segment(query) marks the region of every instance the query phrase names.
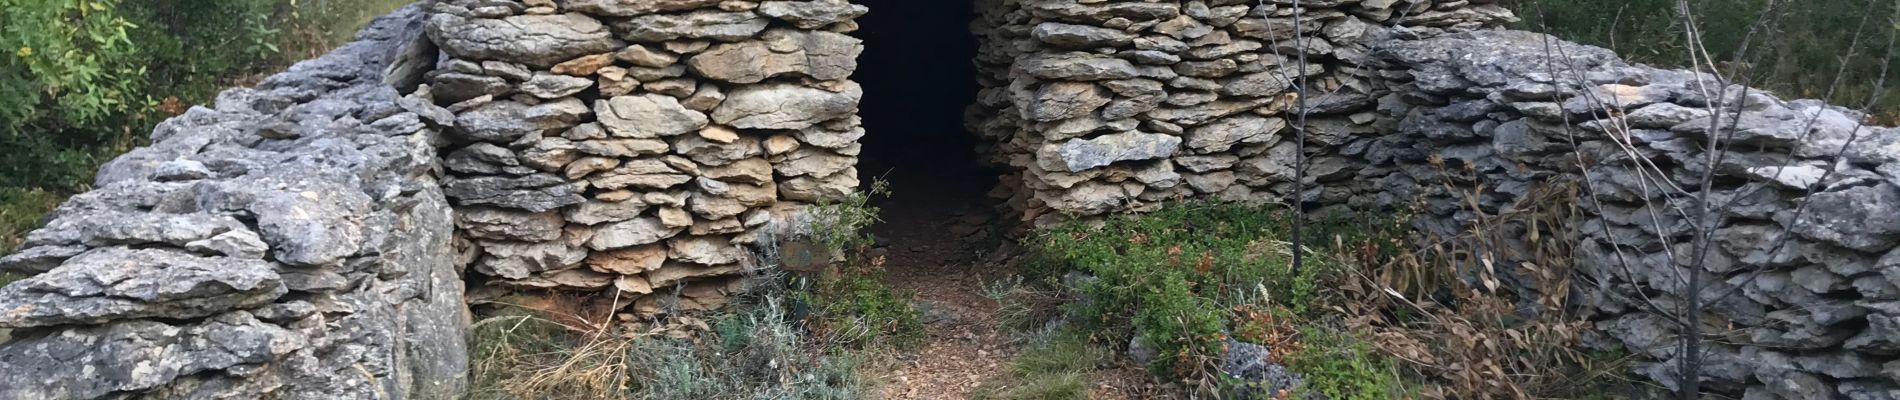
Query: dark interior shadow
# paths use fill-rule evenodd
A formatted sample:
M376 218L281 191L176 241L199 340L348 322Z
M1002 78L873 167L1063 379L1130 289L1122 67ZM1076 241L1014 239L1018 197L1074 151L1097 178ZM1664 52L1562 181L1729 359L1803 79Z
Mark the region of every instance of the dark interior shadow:
M963 110L974 101L977 90L973 62L977 44L969 29L974 5L967 1L945 0L867 0L858 2L871 8L869 14L857 20L862 28L853 34L866 42L855 79L866 91L860 111L867 134L862 140L864 147L859 175L867 181L881 177L889 180L898 199L944 190L975 191L961 196L980 195L994 183L994 175L978 167L975 154L976 138L963 129Z

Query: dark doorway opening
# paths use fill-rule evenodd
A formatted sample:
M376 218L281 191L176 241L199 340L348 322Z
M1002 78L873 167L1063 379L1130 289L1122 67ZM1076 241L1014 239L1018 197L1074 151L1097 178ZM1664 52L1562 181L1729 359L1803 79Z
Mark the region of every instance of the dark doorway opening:
M979 166L976 137L964 130L963 113L977 95L975 60L978 43L970 30L975 5L969 1L941 0L860 0L871 12L858 20L861 29L853 34L866 42L855 79L866 91L859 111L866 130L860 161L860 177L868 184L875 179L886 179L892 192L888 197L874 199L883 221L869 230L880 239L880 250L887 253L888 283L916 294L921 301L937 304L968 304L978 292L973 284L984 270L977 255L998 236L991 232L993 214L986 194L997 184L997 174Z
M963 110L973 102L978 88L973 64L977 43L969 28L974 6L971 2L932 0L864 0L857 2L870 7L870 13L859 19L860 30L853 34L866 42L855 78L866 90L860 112L867 134L863 142L861 176L888 178L899 197L937 183L982 184L979 194L993 182L995 176L977 167L974 136L963 130Z

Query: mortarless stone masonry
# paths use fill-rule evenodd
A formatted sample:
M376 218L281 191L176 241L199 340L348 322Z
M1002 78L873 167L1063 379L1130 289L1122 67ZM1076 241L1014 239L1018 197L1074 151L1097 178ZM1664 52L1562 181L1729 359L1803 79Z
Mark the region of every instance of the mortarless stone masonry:
M447 195L457 205L459 226L482 252L470 269L498 286L593 292L631 305L641 314L712 308L743 283L745 275L777 260L757 260L747 245L775 236L815 202L841 199L857 190L858 139L865 134L856 115L863 89L847 78L855 71L863 43L847 34L867 8L842 1L544 1L510 2L443 0L431 10L428 30L448 58L431 76L436 102L456 113L444 164L448 168Z
M711 309L769 261L770 248L808 222L810 205L856 192L860 88L849 80L862 45L849 35L866 8L840 0L440 0L381 18L349 45L160 125L153 142L102 168L95 191L68 200L0 269L30 276L0 289L0 390L4 398L450 398L464 390L467 322L462 287L593 292L631 312L646 314ZM1148 210L1179 198L1274 204L1294 198L1295 124L1306 115L1308 180L1297 202L1318 212L1410 210L1420 232L1456 240L1484 218L1495 229L1575 238L1574 265L1590 278L1574 292L1598 328L1591 346L1621 346L1650 359L1637 370L1669 385L1677 326L1667 316L1681 299L1679 275L1710 281L1712 339L1703 376L1712 389L1752 399L1900 399L1900 131L1860 124L1863 115L1809 100L1785 101L1756 90L1716 87L1708 75L1629 65L1608 51L1495 27L1514 18L1491 0L1314 0L1297 11L1290 0L979 0L980 100L967 111L989 164L1011 172L998 184L1008 206L1033 225ZM1693 210L1703 172L1714 173L1713 249L1703 263L1678 262L1704 214ZM1526 226L1505 218L1556 192L1580 211L1561 226ZM1505 241L1488 252L1503 280L1523 286L1529 243ZM1728 155L1710 162L1711 136L1727 142ZM1313 85L1302 111L1295 97L1301 76ZM1710 104L1738 111L1713 117Z

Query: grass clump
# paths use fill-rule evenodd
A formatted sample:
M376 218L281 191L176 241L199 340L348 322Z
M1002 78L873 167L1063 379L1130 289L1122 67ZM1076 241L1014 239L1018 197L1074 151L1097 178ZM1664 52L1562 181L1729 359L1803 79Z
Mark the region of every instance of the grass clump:
M972 396L977 399L1012 400L1059 400L1088 398L1091 373L1111 355L1108 351L1090 342L1086 334L1075 331L1064 331L1043 336L1031 343L1009 366L1009 371L1003 379L984 383Z

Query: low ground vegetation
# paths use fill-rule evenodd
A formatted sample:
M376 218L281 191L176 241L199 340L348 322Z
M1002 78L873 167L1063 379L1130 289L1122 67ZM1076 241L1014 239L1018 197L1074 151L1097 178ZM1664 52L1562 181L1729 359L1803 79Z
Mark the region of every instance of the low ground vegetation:
M836 254L815 271L779 271L773 267L747 279L753 283L723 311L703 315L675 314L644 320L616 313L595 298L576 296L522 296L483 306L474 330L472 399L555 398L618 399L852 399L873 397L877 384L860 371L891 353L912 348L924 339L922 320L908 296L884 284L883 259L868 248L875 240L860 232L877 221L877 209L868 205L870 196L885 194L883 182L877 182L870 193L816 206L808 236L786 239L816 243L820 254ZM777 260L770 247L760 259Z
M1560 300L1570 273L1560 261L1542 270L1536 295L1485 289L1483 269L1452 265L1459 241L1412 236L1401 214L1382 220L1327 219L1312 229L1307 264L1297 271L1289 268L1289 245L1282 241L1289 220L1279 208L1187 203L1148 215L1112 218L1100 224L1075 224L1046 231L1028 241L1031 254L1022 278L999 283L988 294L1003 304L999 320L1032 343L1003 379L988 384L982 394L999 399L1086 398L1088 390L1076 380L1110 364L1090 354L1126 354L1132 344L1156 355L1146 367L1162 382L1173 384L1182 397L1267 392L1220 372L1219 359L1231 340L1272 348L1271 360L1299 375L1303 383L1271 396L1323 395L1329 399L1591 398L1606 388L1631 388L1621 356L1577 350L1584 323L1562 311ZM1526 212L1511 218L1562 218L1552 212ZM1550 256L1560 259L1561 241L1549 238ZM1492 234L1480 226L1472 235Z

